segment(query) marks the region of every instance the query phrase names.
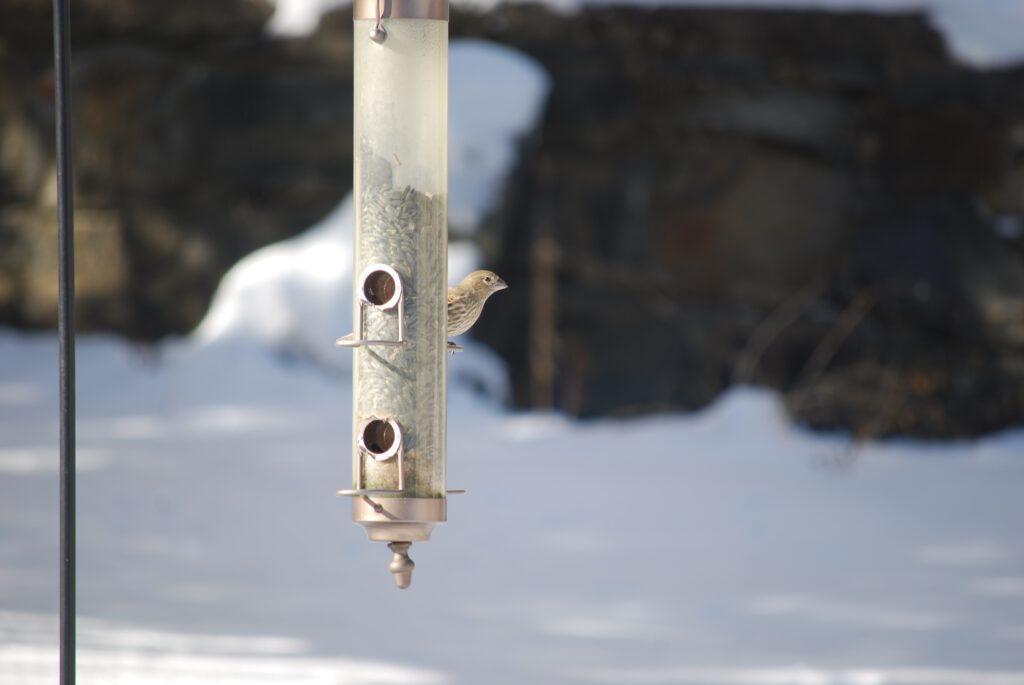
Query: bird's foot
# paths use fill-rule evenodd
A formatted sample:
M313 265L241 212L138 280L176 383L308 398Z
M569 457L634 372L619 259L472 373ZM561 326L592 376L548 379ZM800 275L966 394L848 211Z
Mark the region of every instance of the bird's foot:
M462 351L464 348L460 345L448 340L447 347L449 354L453 355L457 352Z

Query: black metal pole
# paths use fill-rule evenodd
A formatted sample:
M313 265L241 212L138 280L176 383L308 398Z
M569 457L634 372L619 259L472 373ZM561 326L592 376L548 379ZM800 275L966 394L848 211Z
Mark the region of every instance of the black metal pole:
M69 0L53 0L54 68L55 91L59 266L58 323L60 394L60 685L74 685L76 668L76 604L75 563L76 559L75 424L74 269L73 214L73 186L70 111L71 94L70 85Z

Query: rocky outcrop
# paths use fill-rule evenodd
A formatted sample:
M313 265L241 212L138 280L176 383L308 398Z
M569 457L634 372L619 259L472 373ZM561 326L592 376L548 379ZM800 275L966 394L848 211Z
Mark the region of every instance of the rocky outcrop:
M72 5L73 84L78 310L81 330L111 330L142 341L191 330L202 317L220 277L235 261L256 248L302 231L332 208L351 188L351 46L336 42L267 40L262 30L271 6L259 1L148 3L83 0ZM49 1L0 4L0 134L4 143L0 159L0 319L6 323L30 327L51 327L55 320L54 197L53 116Z
M459 30L510 44L535 57L551 72L554 84L540 131L524 144L520 165L490 226L503 247L493 255L494 265L513 286L500 304L506 316L485 316L477 333L510 362L518 406L552 406L581 417L701 407L735 381L782 388L796 417L818 427L848 427L864 437L895 433L934 436L980 433L1024 421L1024 262L1020 245L1024 223L1024 69L980 72L956 64L924 15L593 7L572 18L520 5L456 23Z
M481 237L491 265L511 283L474 330L510 364L516 405L551 407L582 417L702 407L733 382L770 385L784 391L792 415L812 426L851 428L858 436L976 434L1024 421L1024 69L972 70L956 63L924 15L774 11L595 7L567 16L537 6L511 5L486 13L453 11L452 37L483 37L521 49L551 73L552 91L538 130L522 141L519 162ZM351 182L351 22L348 8L327 15L316 35L300 40L270 39L261 31L270 9L258 0L161 4L106 0L76 0L73 7L79 313L82 330L112 330L144 341L188 330L198 322L221 275L244 253L307 228L347 193ZM0 322L45 327L55 321L52 122L48 1L8 0L0 11Z

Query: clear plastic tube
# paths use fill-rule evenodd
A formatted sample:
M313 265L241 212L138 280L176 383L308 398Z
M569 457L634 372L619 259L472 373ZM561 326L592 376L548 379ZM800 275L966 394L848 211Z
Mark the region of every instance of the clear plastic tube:
M382 19L387 38L379 43L369 38L376 19L355 19L354 127L355 275L375 264L387 265L399 274L403 296L405 343L398 346L365 346L356 348L354 364L354 478L361 458L363 480L354 484L355 489L392 490L399 489L398 459L377 460L360 453L360 430L374 420L393 420L401 432L404 498L441 498L445 497L447 222L447 121L448 21L432 19ZM370 311L363 320L366 340L396 339L396 310ZM361 294L356 287L354 308L358 315Z

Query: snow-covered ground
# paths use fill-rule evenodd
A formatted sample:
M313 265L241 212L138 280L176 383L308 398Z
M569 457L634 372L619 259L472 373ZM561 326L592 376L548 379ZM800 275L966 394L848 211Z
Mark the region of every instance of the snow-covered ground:
M79 469L79 681L84 685L422 683L660 683L758 685L1024 685L1024 430L956 443L887 442L854 448L844 436L812 435L787 424L775 395L751 389L732 390L704 412L578 424L556 415L516 414L501 409L504 373L495 357L474 344L450 360L449 485L469 491L449 501L449 521L411 552L418 565L409 591L394 589L384 545L368 542L335 490L350 486L350 352L331 343L350 328L351 218L347 203L301 237L254 253L226 276L207 318L194 335L147 351L101 335L82 338L78 349ZM0 685L56 683L57 534L56 343L53 336L0 332ZM535 117L547 84L535 66L508 50L465 42L452 47L452 101L452 157L452 180L476 174L474 191L452 196L452 211L473 220L507 165L510 140ZM502 70L507 87L484 98L467 98L476 65ZM454 280L472 267L477 255L455 245L449 273ZM501 316L500 293L484 315Z
M1020 0L540 0L545 4L568 12L587 4L622 4L676 6L703 6L785 8L815 8L838 11L856 10L891 11L926 10L937 27L945 34L953 52L965 62L981 66L992 66L1024 60L1024 2ZM274 0L276 9L269 26L272 33L279 35L303 35L314 30L323 11L350 4L350 0ZM452 0L453 4L471 7L487 8L499 4L502 0ZM532 0L505 0L523 2Z

